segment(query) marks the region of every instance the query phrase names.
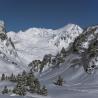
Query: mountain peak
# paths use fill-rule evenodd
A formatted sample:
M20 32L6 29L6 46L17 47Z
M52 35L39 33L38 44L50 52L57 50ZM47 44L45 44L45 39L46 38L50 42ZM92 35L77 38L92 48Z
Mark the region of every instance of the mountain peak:
M47 54L51 53L55 55L55 53L56 53L62 49L62 47L67 48L71 45L68 45L73 42L75 38L81 34L83 30L77 25L73 24L69 24L59 29L53 30L53 29L37 28L32 28L25 30L27 31L18 32L20 33L16 33L10 32L6 34L10 37L11 37L11 38L14 43L16 47L16 49L19 55L23 57L25 59L26 63L29 63L31 60L36 59L42 59L45 54ZM28 57L24 56L21 55L29 55ZM37 54L40 53L40 55ZM31 55L32 54L34 55Z
M68 24L58 30L64 30L68 31L73 30L80 30L78 31L82 30L83 32L83 29L78 25L70 23L71 24Z

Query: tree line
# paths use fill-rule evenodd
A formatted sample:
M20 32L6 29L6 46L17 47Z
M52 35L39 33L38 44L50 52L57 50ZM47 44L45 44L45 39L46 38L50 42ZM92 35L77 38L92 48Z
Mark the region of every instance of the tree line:
M14 93L18 95L25 96L27 92L34 93L41 95L47 96L48 94L47 88L44 86L46 85L42 86L41 85L39 81L34 75L33 71L32 70L28 73L25 71L22 72L22 74L14 75L13 73L9 76L8 76L3 73L1 77L1 81L9 80L9 81L17 83L15 84L17 85L13 88L12 93ZM2 91L2 94L6 94L9 93L9 90L7 86L6 85Z

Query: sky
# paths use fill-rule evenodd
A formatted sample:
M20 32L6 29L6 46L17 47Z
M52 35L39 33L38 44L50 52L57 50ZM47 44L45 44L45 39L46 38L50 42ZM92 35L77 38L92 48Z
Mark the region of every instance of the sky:
M73 23L79 25L84 28L85 27L92 25L98 24L98 0L0 0L0 20L4 20L5 22L6 27L7 31L13 31L17 32L20 30L25 30L32 27L55 29L62 27L69 23Z

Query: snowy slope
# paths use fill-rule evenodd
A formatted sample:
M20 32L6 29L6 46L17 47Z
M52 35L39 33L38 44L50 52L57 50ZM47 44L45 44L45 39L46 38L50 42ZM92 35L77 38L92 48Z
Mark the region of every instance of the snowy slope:
M46 85L48 89L49 94L51 97L52 98L97 98L98 96L98 26L93 26L88 28L84 31L84 32L77 37L73 45L73 48L76 50L71 52L65 57L65 61L64 62L60 64L59 69L58 67L54 67L50 68L42 73L42 74L37 77L40 79L41 83ZM57 80L57 78L59 75L63 77L64 81L64 82L63 86L58 86L53 84L53 82Z
M98 25L96 25L94 26L88 27L88 28L84 30L82 34L78 35L80 36L76 38L73 44L73 49L82 56L83 60L82 58L82 62L84 63L84 69L89 72L93 71L95 68L98 68Z
M22 67L23 70L23 65L24 65L20 59L18 55L14 45L10 37L9 39L8 37L5 30L5 26L3 21L0 21L0 76L2 72L3 73L8 73L6 74L10 73L9 74L13 72L19 72Z
M82 97L87 98L97 98L98 96L97 91L98 93L98 69L95 70L95 73L91 74L86 73L84 69L82 68L84 67L78 64L72 62L75 60L77 60L77 61L81 59L81 57L79 55L75 54L71 54L65 58L65 62L62 64L61 64L59 68L55 68L51 69L51 68L40 75L38 77L43 85L44 83L48 89L48 91L50 98L84 98ZM58 86L53 84L53 82L57 80L57 78L59 75L63 77L64 81L64 82L63 86Z
M94 44L94 49L97 50L98 50L97 44L96 44L98 37L98 26L89 27L82 33L83 30L78 26L73 24L68 24L68 25L62 28L55 30L50 29L32 28L25 31L21 31L17 33L13 32L9 32L7 33L8 37L11 37L12 41L15 45L15 49L14 50L17 54L15 57L13 53L12 56L13 56L12 59L10 54L9 56L9 52L7 53L6 54L4 50L1 51L4 53L10 58L10 62L8 63L9 60L6 60L4 58L0 58L0 62L3 66L2 65L1 69L5 69L12 70L16 72L16 68L17 68L18 72L20 67L19 62L20 62L18 58L20 58L23 62L28 64L29 63L33 60L36 59L42 59L45 54L55 54L59 51L60 51L62 47L65 47L66 51L67 50L72 42L74 42L74 45L72 45L76 48L77 52L74 52L72 51L65 56L64 58L64 62L59 65L61 66L57 67L48 67L50 68L44 71L39 75L39 74L36 75L39 79L41 83L47 87L48 91L48 95L46 98L92 98L97 98L98 96L98 67L98 55L96 51L92 52L93 47L92 47ZM84 69L84 64L86 60L85 57L83 60L82 53L83 51L85 55L89 56L89 53L94 53L93 57L91 58L92 59L88 58L89 62L86 63L87 67L86 65L87 68L91 67L92 68L92 63L91 65L92 60L94 65L95 63L97 67L94 68L94 72L92 73L87 73ZM64 83L62 87L53 84L54 81L56 81L59 75L63 77L64 79ZM28 96L31 96L35 98L45 98L41 96L37 96L29 95L29 94L24 98L28 98ZM14 64L11 65L11 61L15 60L19 66L16 67ZM7 47L3 45L1 44L4 47L6 47L7 51L9 51ZM15 96L17 98L21 98L23 97ZM0 83L1 85L2 87L2 83ZM5 98L8 96L4 96ZM6 61L6 65L5 62L5 60ZM11 67L12 65L13 67L13 68ZM1 70L0 70L1 72L3 71ZM73 41L75 40L76 42ZM76 37L76 41L75 39ZM88 50L89 48L89 52Z
M98 70L97 68L96 73L92 74L88 74L83 70L83 66L82 66L75 64L78 66L76 67L72 67L75 63L72 63L74 59L79 60L80 59L79 55L75 54L70 54L70 55L66 57L65 62L62 64L61 65L59 69L58 68L52 69L50 69L43 73L39 76L38 77L43 85L47 85L46 86L48 90L48 96L45 97L41 96L27 94L25 97L16 96L14 97L17 98L30 98L28 97L33 98L31 97L36 98L97 98L98 96L98 77L97 79L98 75ZM54 81L57 79L58 75L61 75L64 79L65 82L62 87L54 85L53 82ZM8 87L12 87L10 86L14 85L8 82L3 83L5 82L0 82L0 87L1 89L2 85L8 85ZM12 98L15 96L9 96L7 95L3 96L1 95L2 98L4 97L5 98L9 98L13 97ZM72 57L73 59L71 59Z
M89 27L85 30L84 31L79 37L77 37L74 43L75 43L74 46L74 48L75 46L78 51L79 49L78 53L79 51L82 52L89 48L90 44L91 44L95 41L97 40L98 36L98 25L96 25L94 26Z
M62 47L65 47L67 49L69 47L70 43L72 43L77 36L79 36L79 34L81 34L83 30L77 25L73 24L69 24L64 27L56 30L49 29L35 28L31 28L23 32L24 31L21 31L17 33L13 32L8 32L7 34L9 38L10 36L15 45L16 49L17 52L20 57L23 58L23 59L27 64L31 62L33 60L38 59L42 59L45 54L55 54L59 51L60 51Z

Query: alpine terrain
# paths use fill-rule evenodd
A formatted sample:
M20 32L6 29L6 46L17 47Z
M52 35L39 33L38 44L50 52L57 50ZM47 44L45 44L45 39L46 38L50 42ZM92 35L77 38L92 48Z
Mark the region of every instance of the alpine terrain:
M13 97L18 98L83 98L81 97L88 98L97 98L98 96L98 25L91 26L84 29L83 29L77 25L73 24L68 24L61 28L55 30L51 29L39 28L31 28L27 30L23 31L15 32L14 31L6 32L6 30L5 25L3 21L0 21L0 74L1 78L0 83L0 96L3 98L9 98Z

